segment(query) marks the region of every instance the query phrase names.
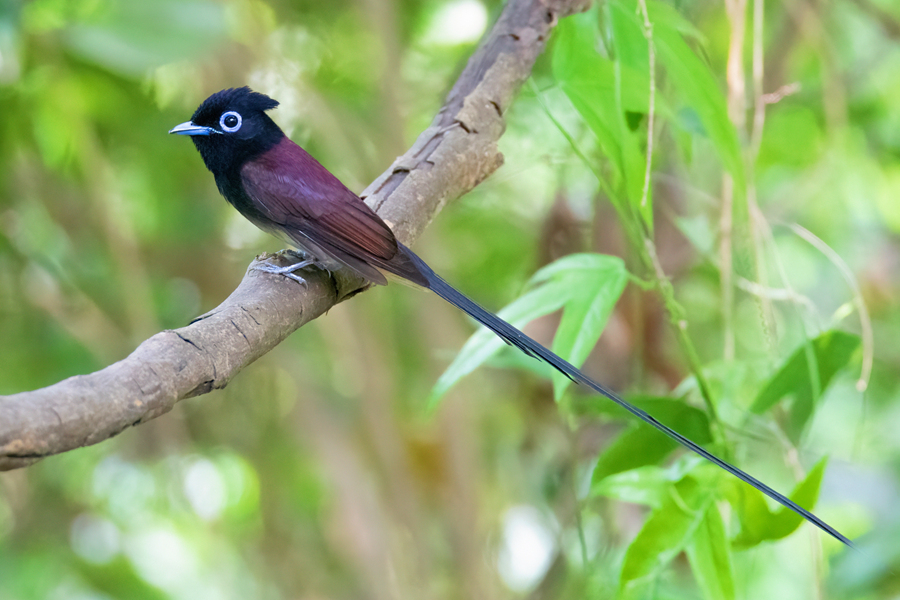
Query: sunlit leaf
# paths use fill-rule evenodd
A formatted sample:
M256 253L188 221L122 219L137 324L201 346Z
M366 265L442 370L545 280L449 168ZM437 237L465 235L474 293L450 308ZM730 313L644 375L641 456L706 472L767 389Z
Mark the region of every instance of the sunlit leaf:
M697 479L721 476L714 472L710 475L697 468L704 465L704 460L692 453L681 456L666 467L654 466L644 466L614 474L593 482L589 491L589 497L602 496L633 503L642 504L658 509L669 494L671 485L691 474Z
M654 466L645 466L614 474L591 482L590 497L604 496L626 502L645 505L655 508L661 508L672 480L664 468Z
M686 552L694 574L706 598L710 600L730 600L735 598L734 571L731 554L731 547L720 511L715 504L710 504L703 520L687 547Z
M705 134L713 143L722 163L732 176L737 190L744 190L745 178L743 160L736 130L729 118L723 87L713 76L708 65L704 63L684 40L684 34L696 32L669 6L659 2L647 1L650 20L653 24L653 38L657 59L665 70L666 80L676 87L683 96L688 105L696 114ZM621 13L637 21L636 3L632 0L619 0L624 8Z
M630 128L626 118L626 112L643 113L648 112L649 86L649 74L626 65L618 64L600 55L596 50L597 37L594 12L568 18L561 24L553 54L553 72L558 83L597 138L606 158L613 168L610 185L621 197L610 198L623 212L622 198L627 198L633 210L641 210L645 166L645 158L640 149L641 138ZM644 209L645 215L652 204L648 196ZM647 224L652 228L652 220Z
M454 360L437 381L428 400L428 407L432 409L444 394L463 377L476 369L492 356L507 345L489 329L481 328L468 340ZM536 289L521 297L497 313L499 317L520 329L529 322L541 316L554 312L563 306L564 300L554 289L546 287Z
M596 486L605 478L613 474L646 465L657 464L680 446L677 442L644 423L636 422L632 416L605 398L596 398L589 401L604 412L627 419L633 424L615 439L601 454L592 474L592 486ZM681 401L662 398L639 398L628 398L635 405L651 414L661 422L700 444L708 443L711 439L708 418L704 411L690 406Z
M636 537L626 551L621 573L618 598L628 599L644 597L663 569L686 548L705 520L708 511L713 505L714 494L712 489L701 484L691 477L686 477L669 488L669 492L661 507L653 511Z
M593 348L627 282L627 272L620 258L602 255L577 254L565 257L538 271L529 284L537 286L497 313L499 317L520 328L530 321L563 308L563 315L552 347L553 351L575 365L580 365ZM482 364L505 345L497 336L488 330L482 328L466 343L454 361L439 379L431 393L428 404L432 408L445 392L461 378ZM554 388L557 400L561 397L570 380L560 374L554 374Z
M765 497L761 492L740 482L735 482L733 490L734 498L732 502L737 508L742 530L734 540L734 546L743 548L755 546L762 542L781 539L793 533L805 520L801 516L782 506L775 513L769 510ZM811 511L818 497L827 459L823 458L812 468L805 479L798 484L789 498L802 507Z
M622 3L613 2L607 5L612 36L612 41L617 60L616 81L618 87L619 111L626 112L649 113L651 88L649 50L649 46L641 24L637 23L633 15L624 15ZM622 156L625 164L627 193L633 208L643 219L649 231L653 232L652 185L645 186L647 161L653 158L646 155L646 145L643 139L643 133L638 137L638 131L623 133L623 139L626 146ZM641 145L645 145L644 150L632 151Z
M788 432L792 440L796 441L812 414L815 406L837 372L847 365L860 343L858 336L835 330L822 334L796 350L769 380L761 390L750 408L755 414L762 414L788 395L794 398L790 413ZM814 360L813 364L807 359L811 356Z
M538 272L533 279L533 283L541 283L556 290L561 295L566 294L566 299L561 320L552 345L553 351L575 365L581 365L595 346L628 280L628 275L623 262L617 257L594 254L583 254L569 256ZM571 383L571 379L554 370L553 377L555 399L559 400Z

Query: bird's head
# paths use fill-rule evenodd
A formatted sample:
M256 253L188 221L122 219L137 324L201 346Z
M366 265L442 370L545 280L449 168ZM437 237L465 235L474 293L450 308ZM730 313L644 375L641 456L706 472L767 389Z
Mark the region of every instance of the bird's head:
M265 112L278 106L278 102L245 86L240 88L231 88L220 91L207 98L194 113L190 121L178 125L169 131L170 134L189 135L200 153L208 169L218 176L232 171L236 172L246 162L258 156L278 143L285 135Z

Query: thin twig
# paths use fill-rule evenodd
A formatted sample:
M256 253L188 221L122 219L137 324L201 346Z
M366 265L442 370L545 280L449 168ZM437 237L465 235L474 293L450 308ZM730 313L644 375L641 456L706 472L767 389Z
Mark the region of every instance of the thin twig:
M839 271L852 293L854 306L859 314L863 352L861 371L856 383L856 389L860 392L866 391L870 380L874 361L874 337L871 319L857 279L850 268L840 255L820 238L807 229L793 222L790 227L796 234L814 247L826 257Z
M641 203L641 208L646 208L650 189L654 137L655 103L656 86L655 75L655 52L653 40L653 26L650 20L645 0L639 0L639 6L643 21L643 33L648 45L649 79L649 103L648 112L647 155Z

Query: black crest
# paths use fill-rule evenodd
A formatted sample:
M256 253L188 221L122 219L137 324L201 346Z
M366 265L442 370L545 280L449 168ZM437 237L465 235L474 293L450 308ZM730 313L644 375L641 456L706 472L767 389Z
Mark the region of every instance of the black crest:
M200 153L207 167L216 177L217 182L221 188L225 177L236 177L242 165L269 150L285 137L283 132L265 112L280 105L277 101L263 94L255 92L247 86L222 90L208 97L195 112L191 120L192 124L209 129L208 135L193 135L192 139Z
M253 91L248 85L238 88L228 88L215 93L208 97L197 109L191 119L195 124L209 126L216 126L221 114L229 110L233 110L242 114L257 112L263 113L278 106L279 102L261 93Z

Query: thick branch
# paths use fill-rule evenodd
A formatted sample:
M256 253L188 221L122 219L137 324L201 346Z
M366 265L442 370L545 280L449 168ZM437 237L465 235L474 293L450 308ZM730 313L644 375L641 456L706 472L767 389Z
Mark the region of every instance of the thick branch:
M179 400L222 388L242 369L273 348L293 331L324 313L337 302L363 290L366 282L338 273L332 278L323 272L303 273L309 285L304 287L288 279L249 270L240 285L219 307L184 328L161 332L142 343L130 356L100 371L70 378L40 390L0 397L0 471L22 467L44 457L105 440L133 426L168 412ZM591 0L510 0L497 22L468 63L431 126L421 134L415 144L363 193L363 197L392 227L400 240L410 245L445 203L470 191L503 163L496 144L504 130L503 115L529 74L558 18L586 9Z

